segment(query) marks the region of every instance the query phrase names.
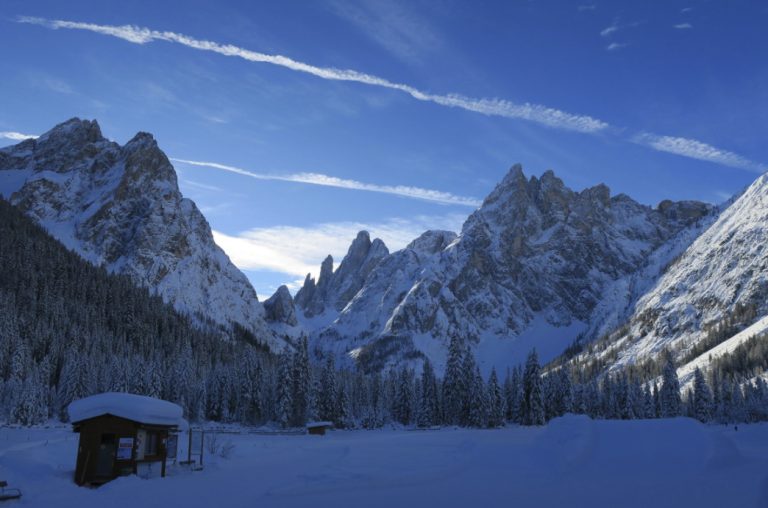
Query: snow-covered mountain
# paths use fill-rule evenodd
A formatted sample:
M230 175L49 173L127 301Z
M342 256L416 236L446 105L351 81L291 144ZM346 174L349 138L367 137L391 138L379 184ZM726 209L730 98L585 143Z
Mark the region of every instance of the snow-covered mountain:
M313 332L317 348L351 355L375 367L427 354L439 367L444 360L448 341L455 336L470 343L487 369L492 365L504 366L521 360L531 347L537 347L545 360L558 354L580 333L590 330L596 308L606 312L603 302L606 291L645 268L659 249L669 252L668 242L680 240L681 234L701 223L712 211L710 206L696 202L664 202L654 209L640 204L625 195L612 196L604 184L575 193L549 170L539 177L527 178L517 164L464 224L460 235L430 230L403 250L381 258L358 291L329 325ZM318 286L334 274L327 259ZM295 299L305 306L304 293Z
M57 126L37 139L30 139L0 151L0 193L45 227L53 236L94 264L103 265L112 272L129 275L136 283L153 289L179 310L192 314L199 314L222 324L238 323L254 332L258 338L278 348L281 344L273 338L264 321L264 310L247 278L233 265L227 256L214 242L209 225L194 203L181 195L173 167L152 136L141 131L123 147L103 137L97 122L74 118Z
M712 359L751 336L764 332L768 327L768 247L768 176L762 175L717 218L667 269L655 283L638 301L627 324L610 338L610 344L600 351L585 353L608 359L608 368L615 368L653 357L665 348L674 349L679 360L691 359L691 364L681 366L679 371L683 385L692 379L693 365L703 368ZM703 352L699 344L710 332L721 335L715 342L725 341L721 346ZM745 332L738 331L749 326Z

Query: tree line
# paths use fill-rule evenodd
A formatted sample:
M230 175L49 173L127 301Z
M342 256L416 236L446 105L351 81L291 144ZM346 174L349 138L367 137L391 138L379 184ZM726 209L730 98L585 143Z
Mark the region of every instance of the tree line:
M122 391L158 397L181 404L188 419L299 427L311 420L327 420L342 428L377 428L391 424L422 427L453 425L472 427L498 427L506 424L539 425L566 413L583 413L595 418L650 418L689 415L708 422L755 421L767 419L768 389L763 380L747 381L757 372L765 372L766 337L757 337L714 362L709 379L697 371L692 390L681 395L672 354L668 354L662 364L650 370L660 373L657 380L630 370L590 379L563 366L544 373L534 350L523 365L503 372L503 380L493 368L485 378L471 350L457 337L450 342L442 378L429 361L370 374L346 364L337 366L332 356L320 358L310 353L305 339L280 355L271 354L254 335L239 327L225 328L194 316L182 315L144 288L136 288L129 279L91 265L50 237L44 230L0 198L0 408L0 421L23 425L40 424L52 418L67 421L66 406L73 400L99 392Z

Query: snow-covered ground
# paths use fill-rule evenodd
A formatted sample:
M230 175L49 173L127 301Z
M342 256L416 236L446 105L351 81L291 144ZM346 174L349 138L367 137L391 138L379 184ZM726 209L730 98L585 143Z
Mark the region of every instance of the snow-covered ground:
M768 507L768 425L707 426L688 419L636 421L592 421L585 417L565 416L541 428L512 427L499 430L444 429L437 431L336 431L324 436L270 436L249 434L226 436L236 444L232 458L212 461L200 472L174 470L169 478L144 480L137 477L124 477L96 489L76 487L72 480L78 436L67 429L0 429L0 478L23 490L24 497L8 506L61 507L284 507L427 507L562 506L575 507Z

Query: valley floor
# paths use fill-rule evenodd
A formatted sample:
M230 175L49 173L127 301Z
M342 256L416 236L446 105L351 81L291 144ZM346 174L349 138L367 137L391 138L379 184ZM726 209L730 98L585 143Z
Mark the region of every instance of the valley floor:
M236 445L230 459L211 459L202 472L173 469L171 477L160 479L121 478L97 489L79 488L72 481L78 436L65 427L48 429L0 429L0 479L23 490L24 497L8 506L53 507L280 507L428 507L512 506L579 507L768 507L768 424L729 426L706 426L689 419L635 421L592 421L585 417L567 416L540 428L511 427L499 430L444 429L437 431L406 431L398 430L331 432L325 436L269 436L249 434L218 436Z

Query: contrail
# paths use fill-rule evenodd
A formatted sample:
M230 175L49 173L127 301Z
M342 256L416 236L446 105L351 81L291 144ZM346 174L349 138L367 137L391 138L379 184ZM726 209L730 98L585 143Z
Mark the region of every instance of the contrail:
M599 132L608 128L610 124L589 116L573 114L538 104L524 103L520 104L501 99L484 99L472 98L457 94L438 95L422 91L410 85L398 83L379 77L354 70L320 67L294 60L286 56L265 54L231 45L196 39L185 35L167 31L158 31L130 25L117 26L23 16L16 19L18 22L38 25L53 29L72 29L89 31L115 37L137 44L144 44L156 41L164 41L176 43L195 49L214 52L226 56L239 57L252 62L268 63L329 80L346 81L381 87L406 93L415 99L488 115L527 120L551 127L587 133Z
M175 158L171 158L172 161L190 165L207 167L230 172L261 180L283 181L347 189L382 193L433 202L446 205L458 205L476 208L481 205L481 201L475 198L454 195L446 192L410 186L399 185L395 186L371 184L317 173L299 173L283 175L275 174L256 173L240 168L214 162L196 161Z
M679 137L661 136L649 133L640 133L632 138L633 142L647 146L656 150L691 158L760 173L768 171L768 166L755 162L735 153L715 147L697 140Z

